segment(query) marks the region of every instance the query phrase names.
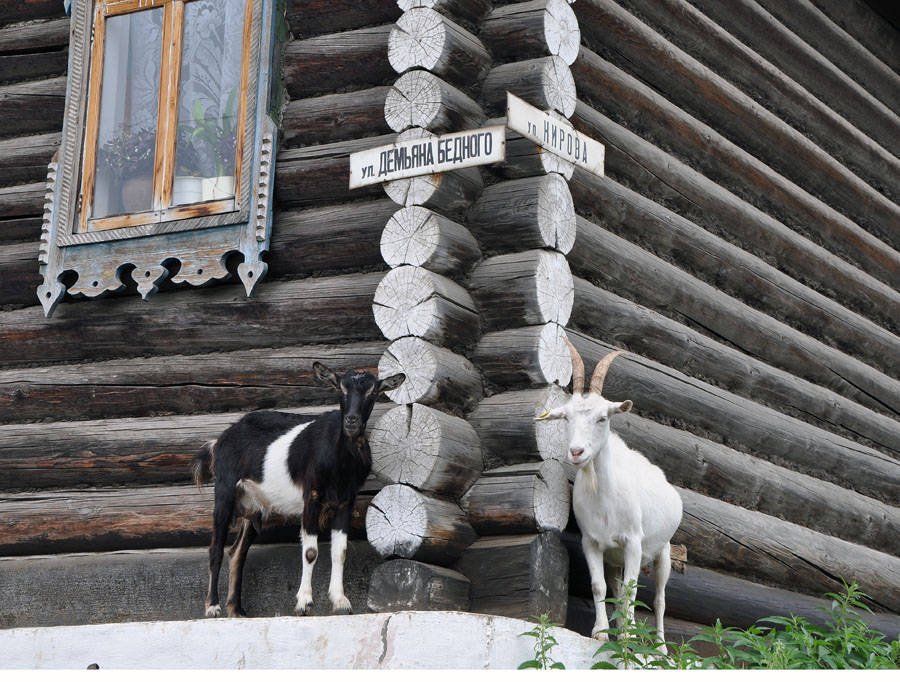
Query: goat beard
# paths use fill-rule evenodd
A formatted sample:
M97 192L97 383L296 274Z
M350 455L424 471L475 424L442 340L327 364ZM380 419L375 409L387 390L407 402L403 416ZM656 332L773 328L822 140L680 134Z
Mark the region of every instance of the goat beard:
M584 478L586 489L592 493L596 492L598 485L597 477L594 462L594 458L591 458L579 471Z

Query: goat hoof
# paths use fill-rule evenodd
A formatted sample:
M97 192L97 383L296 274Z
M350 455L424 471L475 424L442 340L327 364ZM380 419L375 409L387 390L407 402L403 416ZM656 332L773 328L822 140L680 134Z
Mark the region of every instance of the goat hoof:
M299 616L306 616L312 614L313 601L309 601L304 604L298 603L295 608L295 613Z
M604 643L609 641L609 637L608 633L601 631L607 629L605 628L596 627L592 630L591 637L596 640Z
M243 608L239 606L237 607L226 605L226 611L229 618L243 618L247 617L247 615Z
M217 604L215 605L211 605L206 607L205 616L213 618L217 617L221 615L221 606Z

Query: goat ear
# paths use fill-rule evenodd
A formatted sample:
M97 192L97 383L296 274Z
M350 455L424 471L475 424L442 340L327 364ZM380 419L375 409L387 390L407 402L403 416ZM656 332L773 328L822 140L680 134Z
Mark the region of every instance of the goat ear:
M319 362L313 362L313 369L316 377L322 385L329 386L336 390L340 390L340 379L335 372Z
M562 418L565 416L564 405L547 411L540 415L534 418L534 421L553 420Z
M384 393L387 391L392 390L400 386L406 380L406 375L402 373L399 373L378 381L377 391L379 395Z
M630 399L620 403L612 403L609 410L609 414L612 414L628 412L632 409L633 403Z

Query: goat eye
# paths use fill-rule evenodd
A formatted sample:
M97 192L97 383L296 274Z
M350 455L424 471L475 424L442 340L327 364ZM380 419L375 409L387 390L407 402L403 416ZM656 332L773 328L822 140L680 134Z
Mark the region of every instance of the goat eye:
M601 423L604 422L606 422L608 418L605 416L600 416L597 421Z

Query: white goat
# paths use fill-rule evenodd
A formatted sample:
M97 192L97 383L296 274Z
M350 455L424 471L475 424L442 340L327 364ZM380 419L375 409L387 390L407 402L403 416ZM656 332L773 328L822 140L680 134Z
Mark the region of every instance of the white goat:
M542 414L537 420L566 418L569 429L568 460L578 468L574 485L573 505L590 573L596 616L592 637L605 642L609 636L601 631L609 628L604 601L607 591L604 573L604 561L616 568L613 587L616 598L622 598L624 584L637 580L641 567L653 561L656 586L654 607L660 640L664 643L665 586L670 573L670 541L682 519L682 503L678 492L667 482L661 469L651 463L641 454L627 446L618 435L610 430L609 418L616 413L627 412L632 408L632 401L610 402L600 395L610 363L623 351L616 351L603 357L596 366L587 395L583 392L585 375L583 361L571 342L566 339L572 357L573 371L573 395L566 404ZM633 608L629 608L628 618L633 621Z

